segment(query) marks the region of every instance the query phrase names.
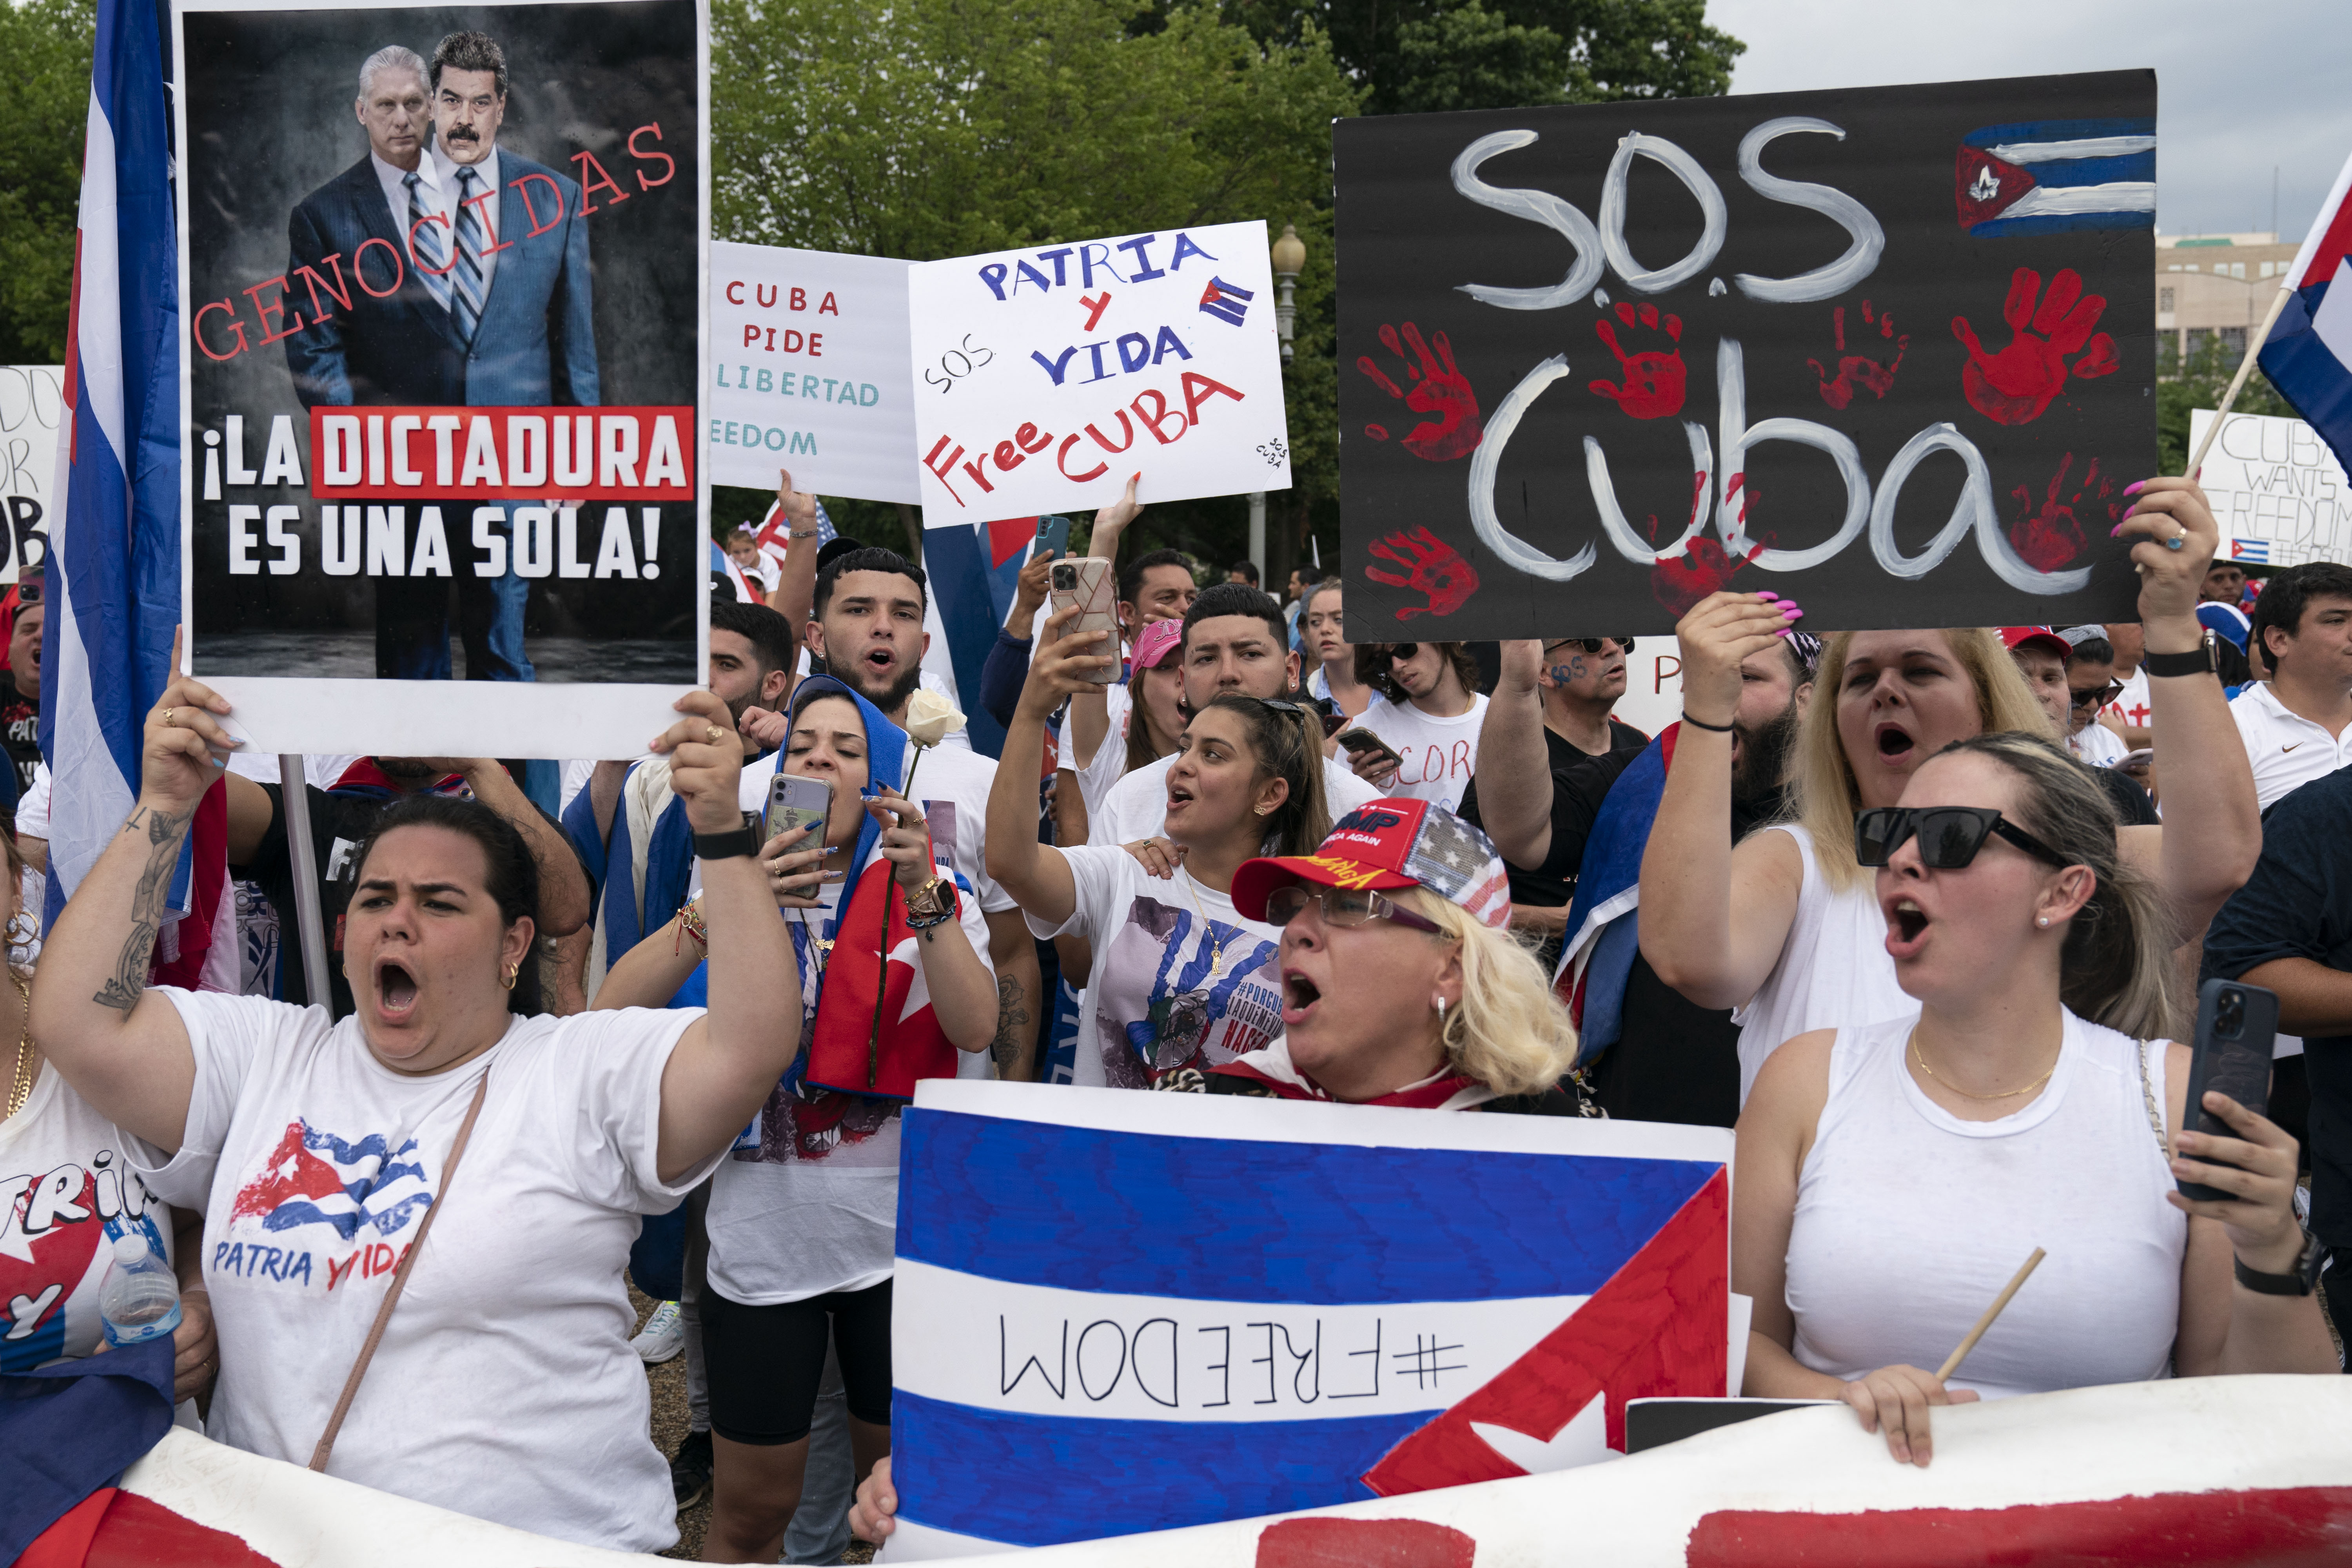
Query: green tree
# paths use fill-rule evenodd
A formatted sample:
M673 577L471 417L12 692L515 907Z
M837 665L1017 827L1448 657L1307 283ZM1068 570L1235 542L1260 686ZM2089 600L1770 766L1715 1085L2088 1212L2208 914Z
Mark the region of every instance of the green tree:
M96 0L10 0L0 5L0 79L10 87L0 98L0 363L58 363L64 357L69 308L82 144L85 132Z
M2232 350L2217 334L2195 332L2185 357L2169 332L2158 338L2157 404L2160 472L2167 475L2181 475L2191 454L2191 412L2197 408L2216 409L2242 358L2242 348ZM2232 412L2298 418L2258 368L2248 379L2232 407Z

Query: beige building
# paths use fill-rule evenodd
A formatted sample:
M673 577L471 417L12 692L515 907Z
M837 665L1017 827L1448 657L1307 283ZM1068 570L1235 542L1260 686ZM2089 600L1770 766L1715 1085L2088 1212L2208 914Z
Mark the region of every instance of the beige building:
M2157 326L2159 333L2171 336L2174 347L2183 357L2194 351L2201 340L2218 335L2231 357L2243 354L2249 332L2259 327L2300 244L2282 241L2275 233L2254 232L2221 235L2157 236Z

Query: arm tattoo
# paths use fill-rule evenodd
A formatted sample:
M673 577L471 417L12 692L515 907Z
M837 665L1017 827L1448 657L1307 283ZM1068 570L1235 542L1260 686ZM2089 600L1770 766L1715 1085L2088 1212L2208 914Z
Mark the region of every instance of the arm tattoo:
M999 1021L991 1053L1000 1068L1010 1067L1017 1061L1020 1050L1021 1033L1031 1024L1031 1014L1023 1005L1023 988L1012 975L1000 975L998 979Z
M175 870L184 833L194 814L194 810L170 816L143 807L135 811L121 830L124 835L142 835L150 848L133 896L129 931L114 973L92 998L100 1005L118 1009L127 1020L139 1002L148 978L152 950L165 910L172 874Z

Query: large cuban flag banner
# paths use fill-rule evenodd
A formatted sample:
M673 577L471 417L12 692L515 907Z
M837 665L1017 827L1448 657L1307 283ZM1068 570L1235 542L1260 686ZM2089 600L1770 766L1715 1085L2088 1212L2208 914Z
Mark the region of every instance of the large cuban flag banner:
M901 1504L891 1561L1050 1544L1290 1510L1563 1468L1622 1451L1626 1400L1727 1392L1730 1132L1725 1130L975 1081L926 1080L904 1120L894 1302L894 1478Z
M2277 390L2329 446L2342 465L2352 468L2352 159L2347 160L2282 285L2292 291L2259 353L2259 364Z

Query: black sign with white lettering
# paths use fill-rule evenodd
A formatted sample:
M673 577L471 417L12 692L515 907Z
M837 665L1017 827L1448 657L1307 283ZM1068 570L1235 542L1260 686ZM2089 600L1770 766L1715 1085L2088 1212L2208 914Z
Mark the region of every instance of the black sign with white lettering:
M2131 618L2137 580L2115 529L2131 508L2126 488L2156 472L2153 306L2156 82L2151 71L1911 87L1353 120L1337 126L1342 483L1349 636L1357 640L1660 634L1715 588L1769 589L1800 601L1812 631Z

